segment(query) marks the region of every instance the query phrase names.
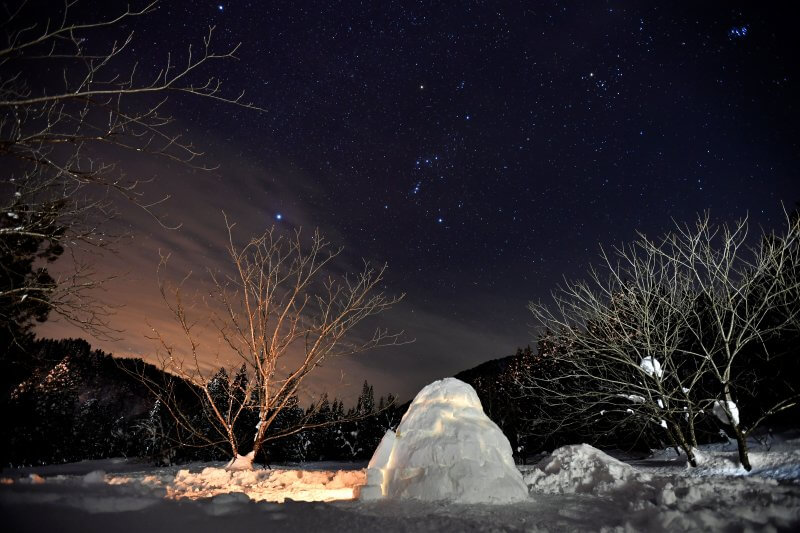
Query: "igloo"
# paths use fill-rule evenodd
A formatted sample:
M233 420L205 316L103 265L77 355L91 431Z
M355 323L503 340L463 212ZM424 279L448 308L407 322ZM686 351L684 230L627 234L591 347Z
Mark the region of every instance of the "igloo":
M415 499L430 501L443 500L459 503L508 503L528 499L528 490L519 471L514 464L510 443L498 426L485 415L476 391L469 385L452 377L431 383L421 390L410 405L395 433L388 431L377 448L368 466L365 486L360 488L359 497L363 500L386 498Z

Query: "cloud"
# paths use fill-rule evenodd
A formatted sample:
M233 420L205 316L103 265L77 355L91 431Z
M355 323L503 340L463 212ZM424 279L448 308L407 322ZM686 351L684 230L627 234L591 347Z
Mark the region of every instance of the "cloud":
M320 218L313 199L323 197L316 180L288 167L278 171L267 169L256 161L237 154L222 160L219 170L204 172L152 159L123 161L128 174L157 177L143 188L149 199L170 198L155 209L170 224L181 224L178 229L165 229L151 216L132 204L120 203L121 216L118 221L132 236L122 243L116 254L103 257L97 266L100 274L123 274L110 283L99 296L117 307L111 324L122 331L119 341L91 340L95 346L116 355L141 357L155 363L159 346L153 338L156 332L181 353L187 355L185 337L159 294L157 274L160 253L171 255L167 269L161 274L174 285L191 272L183 289L194 303L192 316L199 319L194 331L200 344L199 356L204 369L210 371L223 364L238 364L226 353L208 319L211 310L204 299L209 293L208 271L229 271L231 265L226 252L227 238L222 211L235 223L234 236L239 243L277 223L275 213L284 214L278 228L310 230L321 223L323 232L335 244L346 248L326 274L337 275L360 271L362 250L350 249L335 224ZM364 379L371 381L380 395L391 392L410 399L426 383L457 372L491 358L511 353L514 347L507 344L508 335L489 329L479 311L474 317L461 321L424 309L424 295L413 292L406 301L368 324L406 332L406 336L417 340L411 344L380 349L351 358L328 362L311 376L306 394L317 394L325 390L331 395L354 399ZM41 335L55 337L86 336L83 332L53 319L38 330ZM366 335L372 333L362 328L356 333ZM470 309L474 302L464 302L464 307Z

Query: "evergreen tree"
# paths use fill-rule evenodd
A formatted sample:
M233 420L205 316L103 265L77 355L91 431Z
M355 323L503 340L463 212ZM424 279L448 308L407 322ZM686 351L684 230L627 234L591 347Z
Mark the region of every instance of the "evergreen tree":
M63 202L50 202L39 212L32 212L24 205L14 202L7 212L0 214L0 357L6 357L9 353L29 344L33 339L32 330L35 324L46 321L50 312L50 295L56 281L49 273L46 265L55 261L63 254L64 249L59 241L65 230L57 226L58 215L63 208ZM21 226L30 229L24 233L13 232L9 230Z

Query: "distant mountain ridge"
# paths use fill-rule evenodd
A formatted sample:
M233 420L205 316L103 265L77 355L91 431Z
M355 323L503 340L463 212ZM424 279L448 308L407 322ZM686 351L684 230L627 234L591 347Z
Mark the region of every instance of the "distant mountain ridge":
M36 340L25 356L12 361L2 360L2 398L4 427L12 429L10 437L0 444L0 456L3 464L24 464L62 462L102 457L143 455L144 438L139 433L139 423L148 416L156 400L137 375L164 382L178 380L140 359L117 359L99 350L93 350L87 341L79 339L61 340Z
M140 359L116 358L99 350L93 350L87 341L79 339L53 340L35 340L16 356L0 357L0 417L9 437L0 440L0 465L52 464L118 456L148 458L157 463L227 459L230 453L223 441L221 446L208 442L207 436L218 436L207 413L207 399L199 388ZM368 458L387 428L393 426L396 409L392 398L375 400L372 391L365 381L358 405L346 411L339 399L328 400L320 413L330 425L308 430L271 443L263 460L351 460ZM305 410L295 402L281 412L276 424L302 419ZM355 410L367 407L375 412L347 422L347 417L355 417ZM161 403L151 391L151 386L168 397L169 406ZM176 421L175 413L179 413L180 425Z

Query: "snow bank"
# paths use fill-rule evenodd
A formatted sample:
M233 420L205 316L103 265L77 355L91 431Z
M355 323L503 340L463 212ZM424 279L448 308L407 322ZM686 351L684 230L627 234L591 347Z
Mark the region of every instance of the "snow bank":
M597 494L620 489L633 485L637 487L646 479L631 466L610 456L587 444L565 446L557 449L549 456L545 458L532 470L525 474L524 481L533 491L554 494L592 493Z
M431 383L421 390L410 405L395 433L387 432L370 462L366 476L367 484L359 490L359 497L364 500L376 499L381 497L433 501L445 500L457 503L508 503L526 500L528 496L527 488L513 460L510 443L503 433L485 414L475 390L467 384L453 377Z
M574 447L571 454L562 449L539 464L522 468L543 472L524 476L532 482L546 476L552 479L533 484L533 497L514 505L451 505L407 499L384 500L377 502L291 502L303 495L325 496L364 483L364 472L351 463L318 463L264 470L233 472L224 470L224 463L195 463L180 466L154 467L140 463L107 461L0 470L0 503L5 531L35 531L136 533L161 530L219 533L220 529L235 531L378 531L382 533L417 531L457 532L470 531L573 531L577 532L678 531L800 531L800 437L794 435L762 436L761 442L751 440L753 471L744 476L702 468L687 468L684 460L674 460L675 451L659 453L648 459L631 460L643 483L637 485L627 469L615 473L617 461L588 447ZM702 446L704 458L736 457L736 442ZM566 472L577 472L594 480L573 482ZM579 487L594 487L595 494L574 490ZM578 465L593 454L597 462ZM612 482L595 481L604 476L603 468ZM554 464L549 474L542 469Z

